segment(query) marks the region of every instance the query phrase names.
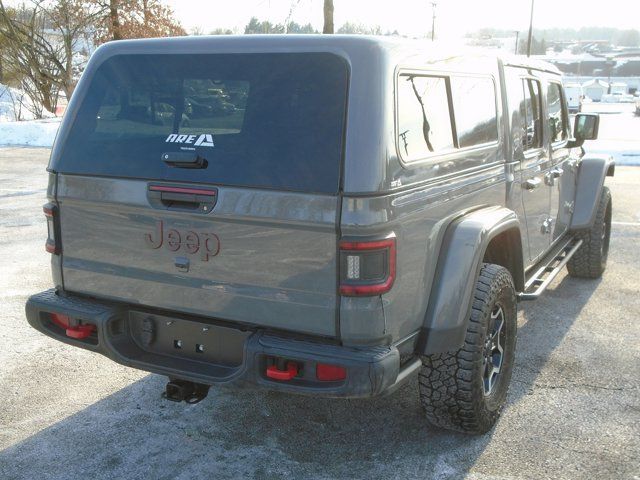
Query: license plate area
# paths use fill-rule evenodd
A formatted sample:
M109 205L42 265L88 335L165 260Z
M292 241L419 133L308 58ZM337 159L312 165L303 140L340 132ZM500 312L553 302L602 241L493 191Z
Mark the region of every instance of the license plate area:
M144 312L130 311L129 316L130 335L139 348L150 353L198 361L231 367L236 367L241 365L243 361L244 343L251 332L228 327Z

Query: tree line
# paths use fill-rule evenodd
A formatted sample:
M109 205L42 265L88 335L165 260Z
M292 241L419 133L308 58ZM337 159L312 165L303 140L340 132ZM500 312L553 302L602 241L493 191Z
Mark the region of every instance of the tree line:
M260 21L257 17L252 17L244 29L244 34L317 34L321 32L313 27L311 23L301 25L294 21L290 21L287 23L273 23L267 20ZM397 31L389 32L383 32L380 26L370 26L353 22L347 22L331 33L344 34L385 35L399 35ZM216 35L221 34L233 34L234 32L230 30L221 29L217 29L209 33Z

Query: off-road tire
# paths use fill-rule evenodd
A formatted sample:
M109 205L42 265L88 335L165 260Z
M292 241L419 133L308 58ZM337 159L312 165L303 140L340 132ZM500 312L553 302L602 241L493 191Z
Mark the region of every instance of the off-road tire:
M578 233L577 238L582 239L583 243L566 265L570 276L580 278L595 279L601 277L606 267L608 255L611 229L612 201L610 192L607 186L603 186L597 209L596 215L593 226L589 229Z
M491 429L497 420L505 403L515 355L517 318L517 305L513 281L509 271L500 266L492 264L483 264L476 284L470 316L463 346L459 351L429 355L422 358L423 365L419 374L420 399L429 422L435 426L473 434L481 434ZM505 337L502 365L493 390L485 395L484 372L485 343L492 327L492 314L498 305L504 312Z

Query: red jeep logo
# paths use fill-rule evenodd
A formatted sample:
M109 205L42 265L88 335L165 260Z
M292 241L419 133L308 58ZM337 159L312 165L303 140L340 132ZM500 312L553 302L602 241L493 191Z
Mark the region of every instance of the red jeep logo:
M187 253L194 255L200 253L200 257L202 261L208 261L210 257L214 257L218 255L221 246L219 238L215 233L188 231L181 231L174 228L167 230L165 235L162 219L156 223L155 232L145 234L144 238L146 245L154 249L160 249L165 243L167 249L173 252L177 252L182 249Z

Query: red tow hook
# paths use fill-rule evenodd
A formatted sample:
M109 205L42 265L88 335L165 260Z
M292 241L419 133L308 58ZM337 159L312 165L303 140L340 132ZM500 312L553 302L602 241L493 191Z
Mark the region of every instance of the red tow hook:
M96 330L96 326L92 324L82 324L72 325L73 321L69 316L57 313L51 313L50 316L52 322L59 327L65 330L65 333L68 337L76 339L83 339L87 338Z
M287 362L287 370L279 370L275 364L267 367L266 373L267 377L272 379L284 381L288 381L294 378L298 373L298 367L296 363L292 362Z
M76 339L83 339L88 338L95 329L95 325L89 324L82 324L84 325L79 325L72 327L66 328L65 332L67 336Z

